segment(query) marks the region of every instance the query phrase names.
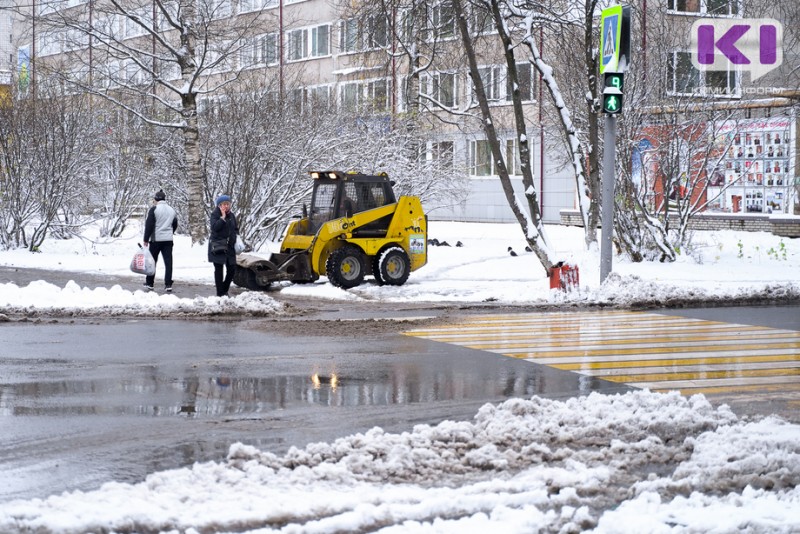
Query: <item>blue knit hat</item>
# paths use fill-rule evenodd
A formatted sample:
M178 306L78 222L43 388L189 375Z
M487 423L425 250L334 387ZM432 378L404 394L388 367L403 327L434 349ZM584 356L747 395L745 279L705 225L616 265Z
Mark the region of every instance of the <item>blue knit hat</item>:
M231 202L231 197L223 194L216 198L216 206L219 206L221 203L226 202Z

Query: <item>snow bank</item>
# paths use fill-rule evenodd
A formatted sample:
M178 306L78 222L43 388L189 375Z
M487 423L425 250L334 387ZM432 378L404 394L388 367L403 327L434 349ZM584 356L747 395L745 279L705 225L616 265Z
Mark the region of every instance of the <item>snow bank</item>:
M748 424L739 421L726 407L715 409L700 395L688 399L676 393L658 394L642 391L613 396L596 394L561 402L536 397L483 406L472 422L444 422L435 426L419 425L410 432L394 435L377 428L328 443L315 443L279 456L240 444L231 446L227 463L206 463L154 474L138 485L111 483L96 491L67 493L42 500L18 501L0 505L0 530L72 533L92 531L271 532L310 532L376 531L385 533L582 531L607 532L790 532L800 529L800 494L798 490L800 427L773 418Z

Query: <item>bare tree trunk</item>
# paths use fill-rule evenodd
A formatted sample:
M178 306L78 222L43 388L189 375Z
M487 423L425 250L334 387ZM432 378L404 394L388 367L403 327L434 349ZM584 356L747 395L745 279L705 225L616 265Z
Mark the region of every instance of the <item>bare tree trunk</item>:
M203 187L204 181L196 105L196 99L194 94L188 94L183 97L184 104L183 113L186 123L183 133L184 146L186 161L186 184L189 228L189 232L192 238L192 243L203 243L207 237L206 221L203 197Z
M517 140L519 144L519 153L522 175L522 182L528 204L528 208L531 215L531 221L534 226L541 226L541 215L537 192L534 182L533 171L530 160L530 151L527 133L525 125L525 118L519 94L519 80L514 53L514 47L510 36L505 30L506 26L498 2L494 1L491 4L492 13L503 47L511 87L513 88L512 100L514 115L514 123L516 127Z
M599 193L591 189L584 170L585 157L583 147L579 139L562 94L553 75L554 69L543 61L533 37L532 22L529 18L526 22L526 36L522 39L533 57L531 62L541 75L555 106L564 135L567 144L571 154L571 161L575 175L579 209L584 225L586 245L596 242L596 230L590 226L590 214L593 208L599 215Z
M193 84L196 76L197 68L195 57L197 38L195 22L196 18L196 4L194 0L181 0L181 11L183 15L182 25L184 29L181 35L182 53L178 58L184 83L185 91L181 96L182 101L183 131L187 174L186 179L187 200L189 227L192 243L203 243L207 234L206 227L203 197L203 170L199 139L199 133L196 92Z
M586 0L584 26L586 79L587 79L590 98L586 101L588 128L588 144L591 148L588 157L588 181L587 185L590 197L593 201L589 202L589 210L586 216L585 238L587 245L596 241L596 230L600 223L600 201L601 195L600 168L601 146L599 132L600 115L596 107L599 95L599 82L597 74L599 72L598 59L593 31L595 23L594 13L598 0Z
M454 13L469 64L469 72L472 79L483 119L483 128L490 146L499 178L508 203L522 229L528 243L540 261L548 276L555 262L551 258L551 254L540 228L527 216L518 203L513 188L492 117L483 83L480 76L476 56L467 22L467 18L460 0L453 0ZM531 187L526 193L527 199L532 199L538 216L538 207L535 190ZM532 178L528 178L532 186Z

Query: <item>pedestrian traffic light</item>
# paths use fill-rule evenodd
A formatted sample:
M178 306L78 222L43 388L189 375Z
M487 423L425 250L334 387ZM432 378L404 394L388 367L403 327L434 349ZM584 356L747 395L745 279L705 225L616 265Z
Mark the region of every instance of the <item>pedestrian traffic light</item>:
M603 94L603 112L610 114L616 114L621 112L622 104L622 94Z
M602 112L610 114L615 114L620 113L622 109L624 82L624 77L623 73L611 72L606 72L604 75L604 85L602 101Z

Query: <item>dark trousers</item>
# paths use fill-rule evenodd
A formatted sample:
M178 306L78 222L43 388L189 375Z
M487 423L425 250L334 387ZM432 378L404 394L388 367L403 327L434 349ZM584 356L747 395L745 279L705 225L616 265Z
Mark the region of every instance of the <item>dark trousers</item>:
M165 287L171 287L173 284L172 274L173 266L173 241L159 242L153 242L151 241L148 248L157 264L159 258L159 254L163 255L165 270ZM146 284L151 287L154 285L155 275L146 277Z
M235 266L234 264L228 264L214 263L214 276L217 296L226 296L227 294L233 279ZM223 269L226 269L225 275L223 279Z

